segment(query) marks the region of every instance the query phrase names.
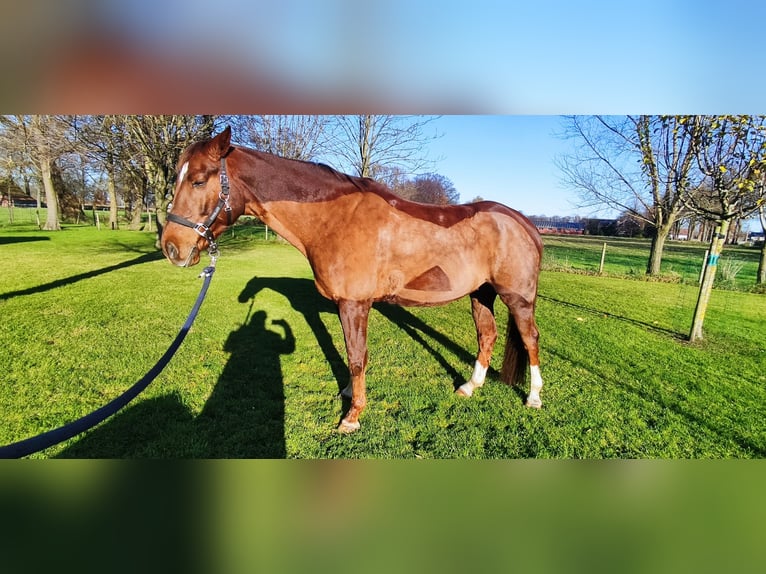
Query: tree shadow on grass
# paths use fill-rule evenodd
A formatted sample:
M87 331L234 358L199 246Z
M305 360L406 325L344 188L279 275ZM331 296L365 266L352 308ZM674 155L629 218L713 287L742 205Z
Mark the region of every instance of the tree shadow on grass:
M145 400L122 411L57 455L62 458L283 458L286 454L284 435L284 395L280 356L294 352L295 342L290 324L281 319L268 322L266 312L260 311L253 314L249 321L230 335L224 347L231 355L218 381L200 414L195 417L179 395L173 394Z
M83 280L95 277L114 271L140 264L158 260L165 256L159 251L153 251L127 261L99 269L78 274L72 276L59 279L40 285L36 286L0 294L0 300L6 300L14 297L39 293L47 291Z
M538 299L587 312L588 313L606 317L635 325L649 330L668 335L677 340L685 341L688 340L686 335L670 329L662 327L636 319L614 314L609 312L543 295L538 294Z
M38 236L0 236L0 245L8 244L21 243L33 242L44 241L50 240L50 237Z
M727 429L718 423L715 417L706 417L694 412L692 408L686 406L686 401L682 394L671 398L664 399L657 393L653 393L650 389L616 379L615 375L607 373L594 361L587 361L561 349L549 349L549 353L576 368L593 374L596 379L604 382L608 382L621 392L632 395L642 402L660 410L666 410L684 419L690 426L706 430L714 435L733 442L744 451L748 452L758 458L766 457L766 448L762 445L741 433L734 427ZM656 459L657 453L631 453L631 458L648 456Z

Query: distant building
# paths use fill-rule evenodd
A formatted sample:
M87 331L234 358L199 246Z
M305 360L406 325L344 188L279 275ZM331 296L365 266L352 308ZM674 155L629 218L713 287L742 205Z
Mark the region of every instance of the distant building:
M36 207L37 203L36 199L28 195L21 193L11 193L13 207ZM9 207L9 194L0 194L0 207Z
M586 225L586 220L574 220L556 217L547 217L531 216L530 219L541 234L584 234Z

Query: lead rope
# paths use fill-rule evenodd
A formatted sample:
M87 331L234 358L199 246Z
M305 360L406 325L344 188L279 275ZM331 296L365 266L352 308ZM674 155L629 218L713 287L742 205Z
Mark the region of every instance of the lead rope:
M204 279L200 292L189 315L181 329L167 350L154 366L138 381L119 396L95 411L76 420L57 428L23 440L0 447L0 458L21 458L53 446L89 429L116 413L142 392L161 372L179 348L195 319L206 294L213 275L218 254L217 250L211 254L211 263L200 273L199 277Z

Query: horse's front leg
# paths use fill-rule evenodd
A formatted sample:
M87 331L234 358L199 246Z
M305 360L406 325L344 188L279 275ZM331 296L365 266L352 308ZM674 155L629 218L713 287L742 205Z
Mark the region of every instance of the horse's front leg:
M360 429L359 416L366 406L366 388L365 373L368 359L367 340L367 333L368 319L371 306L371 301L354 301L342 300L338 302L339 314L344 335L351 379L351 405L349 411L339 424L338 430L342 432L351 432Z

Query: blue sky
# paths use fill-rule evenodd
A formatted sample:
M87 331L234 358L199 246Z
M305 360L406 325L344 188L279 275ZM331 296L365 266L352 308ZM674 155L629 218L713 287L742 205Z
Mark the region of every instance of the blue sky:
M99 9L100 26L111 26L133 36L137 44L151 47L158 54L174 53L187 60L195 54L215 55L218 66L240 65L239 73L262 73L314 101L323 97L343 108L332 113L357 113L343 102L368 102L375 112L420 113L566 114L573 113L764 113L764 76L758 72L764 53L762 24L766 19L766 3L740 0L591 0L576 2L565 0L386 1L330 0L320 2L298 0L234 2L224 0L214 9L200 0L172 0L168 2L107 0ZM228 112L266 112L259 110L224 110ZM194 94L192 77L189 94Z
M442 117L437 124L445 136L432 144L432 156L445 156L433 169L451 179L465 201L478 195L504 202L529 214L578 214L576 194L561 187L553 158L566 145L551 134L559 127L558 114L766 113L766 75L759 72L764 58L763 23L766 19L766 3L749 0L507 0L437 1L397 0L360 2L356 0L219 2L214 9L203 0L135 1L105 0L87 23L88 29L116 30L155 53L192 61L205 54L205 65L228 69L235 76L286 87L298 102L286 111L282 101L222 110L199 109L199 113L318 113L312 105L323 101L321 113L494 114L488 117ZM192 76L183 92L193 99L200 79ZM225 83L211 88L226 91Z
M450 179L460 194L461 202L469 201L478 196L503 203L530 215L593 215L593 208L577 209L578 198L575 192L562 186L559 172L554 163L554 157L569 150L570 143L554 135L563 129L560 116L520 116L516 115L490 116L485 115L457 116L439 117L433 124L441 135L429 145L431 159L440 158L433 170Z
M101 25L117 26L135 37L136 43L191 58L193 53L215 55L219 66L240 65L237 74L261 74L289 87L307 103L295 105L288 113L314 113L306 108L316 101L332 102L334 109L322 113L494 114L490 116L444 116L436 123L444 136L432 144L432 155L445 157L433 169L451 179L465 201L478 195L506 203L529 214L591 214L576 208L577 195L561 186L553 159L567 144L552 136L561 124L557 114L766 113L766 75L759 73L764 52L762 24L766 19L766 3L743 0L558 0L386 1L330 0L319 2L298 0L234 2L224 0L214 11L202 0L172 0L168 2L106 0L100 11ZM225 113L285 113L285 109L244 109L216 110ZM193 97L196 78L190 78L189 94Z

